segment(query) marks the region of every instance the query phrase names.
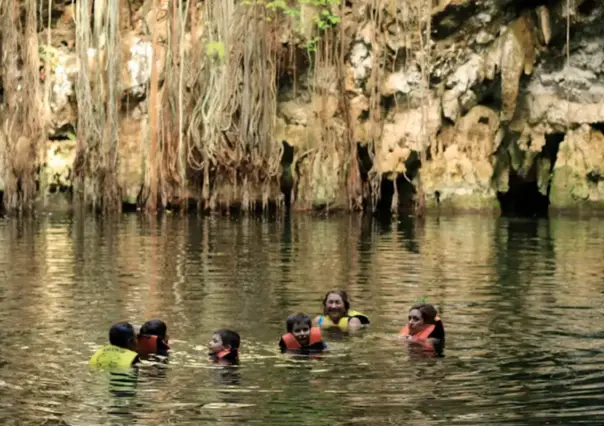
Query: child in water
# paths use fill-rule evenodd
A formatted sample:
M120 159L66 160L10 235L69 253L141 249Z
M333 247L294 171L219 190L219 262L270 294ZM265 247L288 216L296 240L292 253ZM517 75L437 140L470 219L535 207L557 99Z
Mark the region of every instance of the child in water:
M153 319L144 323L139 330L137 352L142 357L148 357L151 355L155 355L168 356L168 352L170 348L168 345L167 324L163 321L158 319Z
M312 327L312 322L310 317L303 313L298 313L288 317L286 321L286 327L287 333L282 336L279 342L279 345L282 353L287 352L292 352L298 354L322 353L327 348L322 339L320 327Z
M213 334L212 338L208 344L209 354L210 358L215 362L221 364L238 364L239 360L238 354L240 345L240 337L238 333L234 331L226 329L219 329Z
M125 369L129 368L140 361L139 357L136 351L137 347L137 339L133 325L126 322L120 322L113 325L109 331L109 344L98 349L89 360L89 366L94 367L112 370L117 369Z
M412 306L409 312L408 319L408 324L400 331L399 338L413 346L420 347L425 351L441 354L444 348L445 338L445 332L443 324L438 315L436 308L430 304L423 303Z

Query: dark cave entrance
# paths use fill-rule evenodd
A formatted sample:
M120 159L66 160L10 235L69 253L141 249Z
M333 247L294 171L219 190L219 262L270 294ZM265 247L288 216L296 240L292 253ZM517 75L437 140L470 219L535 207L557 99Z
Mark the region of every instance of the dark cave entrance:
M421 166L421 161L417 152L412 152L405 164L407 170L406 175L398 174L394 180L383 175L380 186L380 196L376 208L375 215L379 217L388 216L392 215L392 203L396 189L398 197L398 203L396 207L397 214L413 212L415 205L416 189L412 182L416 176Z
M497 197L500 204L502 216L509 217L548 217L549 204L550 204L549 198L551 186L551 181L548 181L546 195L539 192L537 174L537 163L543 158L549 159L550 163L548 172L551 180L551 173L554 168L560 144L564 139L565 133L555 133L550 135L546 135L546 143L542 150L534 160L530 170L525 176L521 176L516 170L511 169L509 173L509 188L507 192L498 192Z

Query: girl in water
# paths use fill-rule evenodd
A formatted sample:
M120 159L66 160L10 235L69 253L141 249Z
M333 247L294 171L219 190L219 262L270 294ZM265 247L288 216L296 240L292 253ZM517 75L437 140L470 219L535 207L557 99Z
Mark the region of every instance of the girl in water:
M428 352L434 352L440 355L444 349L445 337L445 332L443 324L438 315L436 308L430 304L423 303L412 306L408 315L408 322L399 334L399 338L412 346L419 347Z

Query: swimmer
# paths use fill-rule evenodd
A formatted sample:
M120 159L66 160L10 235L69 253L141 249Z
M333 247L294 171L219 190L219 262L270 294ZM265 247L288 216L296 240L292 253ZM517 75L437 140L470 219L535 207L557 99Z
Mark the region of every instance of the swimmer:
M221 364L237 364L239 360L240 337L238 333L234 331L226 329L221 329L214 332L212 338L208 344L209 354L210 358L215 362Z
M323 315L317 316L313 322L317 326L324 328L339 328L341 332L354 331L370 324L369 318L365 315L359 312L350 309L350 303L346 292L339 290L331 290L325 296L323 302Z
M440 354L444 348L445 338L445 332L443 324L438 315L436 308L430 304L423 303L412 306L408 315L408 324L403 328L399 334L399 339L405 341L413 346L421 347L426 351L433 351Z
M124 322L119 322L111 327L109 333L109 344L98 349L89 360L89 366L106 369L126 369L138 363L140 359L136 351L137 345L137 339L134 328L130 323Z
M154 319L146 322L142 325L139 331L138 338L137 352L142 357L147 357L150 355L155 355L168 356L168 351L171 349L168 345L167 324L163 321L158 319Z
M322 340L320 327L312 327L312 322L309 316L303 313L298 313L288 317L286 321L286 327L287 333L282 336L279 342L281 352L291 352L301 354L318 353L322 352L327 348Z

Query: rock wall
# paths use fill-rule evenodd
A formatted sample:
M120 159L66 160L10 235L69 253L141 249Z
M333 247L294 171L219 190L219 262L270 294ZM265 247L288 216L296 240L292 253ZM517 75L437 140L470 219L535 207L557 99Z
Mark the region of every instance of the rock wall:
M393 197L393 209L408 208L410 199L430 209L473 210L536 214L548 209L595 211L604 204L604 31L604 5L595 0L572 0L567 12L567 1L486 0L382 1L380 10L372 10L370 1L356 0L337 13L341 21L330 37L338 39L345 64L338 64L338 53L329 60L306 61L303 47L313 20L306 19L306 30L297 32L284 24L277 40L294 58L278 74L274 143L293 149L293 156L282 163L281 187L295 209L350 208L352 197L363 197L366 208L376 208L378 197ZM148 3L135 12L124 10L130 21L123 25L121 89L132 99L131 108L121 113L118 178L124 203L138 205L145 182L149 128L146 95L151 73L152 50L149 38L142 33L143 23L152 22ZM46 160L42 168L49 192L72 187L77 111L74 90L78 69L74 46L73 6L57 2L62 16L54 25L52 46L43 45L53 58L50 131ZM204 41L203 2L198 2L196 33L187 35L186 49ZM357 160L363 193L352 193L355 175L346 170ZM202 189L194 178L187 183L188 197L201 197ZM157 59L163 76L167 70L164 49ZM245 192L256 198L267 197L261 187ZM4 161L0 161L0 192L3 188ZM403 182L410 182L384 190L388 182ZM232 199L231 194L221 194L218 202ZM46 32L40 32L40 44L45 43ZM224 191L232 191L233 182L224 185ZM568 18L570 46L566 52ZM160 19L166 37L168 24ZM167 6L161 1L158 17Z

